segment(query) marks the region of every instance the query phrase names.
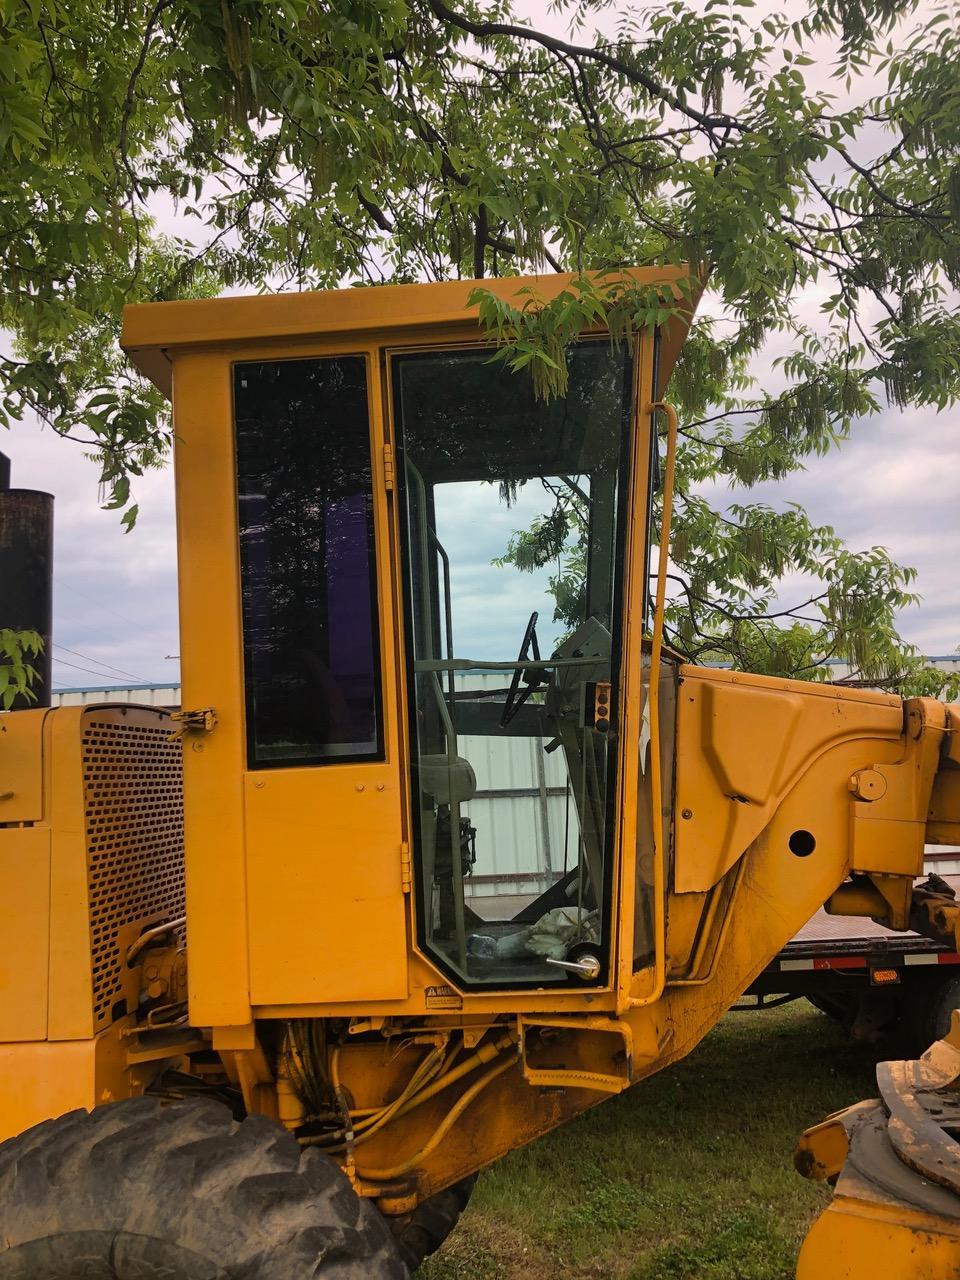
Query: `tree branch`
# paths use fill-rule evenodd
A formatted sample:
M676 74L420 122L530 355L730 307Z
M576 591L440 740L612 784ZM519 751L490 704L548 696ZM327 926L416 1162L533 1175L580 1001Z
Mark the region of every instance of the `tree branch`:
M734 129L741 132L741 124L733 118L724 114L709 115L692 108L679 97L646 73L607 53L603 49L574 45L531 28L509 23L475 21L451 9L441 0L427 0L428 7L439 20L456 27L481 40L498 36L505 36L538 44L558 56L565 55L580 60L590 60L605 66L630 82L643 88L653 97L693 120L704 129Z

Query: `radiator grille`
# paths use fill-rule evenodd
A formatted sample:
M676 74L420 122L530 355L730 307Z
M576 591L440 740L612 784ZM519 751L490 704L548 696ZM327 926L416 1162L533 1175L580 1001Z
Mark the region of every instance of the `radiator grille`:
M169 722L137 723L137 713L130 713L122 722L99 715L87 718L83 734L83 765L92 961L94 1025L97 1029L110 1021L113 1008L123 996L123 965L117 934L125 926L158 915L168 919L185 915L181 742L171 738Z

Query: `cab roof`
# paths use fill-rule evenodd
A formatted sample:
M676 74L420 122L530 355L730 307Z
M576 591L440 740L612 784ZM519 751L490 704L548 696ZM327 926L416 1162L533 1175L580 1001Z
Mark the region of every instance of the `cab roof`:
M140 371L171 399L173 358L180 350L254 345L259 341L275 343L288 339L300 342L315 337L352 335L394 344L405 332L461 328L468 334L478 326L477 308L466 305L470 293L478 285L521 306L529 298L519 292L527 286L549 301L576 280L573 274L552 275L377 286L341 290L224 297L200 300L131 304L124 308L121 346ZM660 329L660 389L665 388L683 343L700 293L683 307L685 315L668 320ZM624 269L622 275L644 285L668 284L686 277L687 272L681 267Z

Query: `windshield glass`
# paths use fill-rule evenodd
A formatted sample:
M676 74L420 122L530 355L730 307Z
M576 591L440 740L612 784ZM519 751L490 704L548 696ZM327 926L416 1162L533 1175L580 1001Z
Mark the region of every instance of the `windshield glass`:
M394 356L393 371L406 578L412 774L420 941L459 982L511 985L604 981L607 960L610 853L612 848L617 674L625 453L630 401L631 353L606 342L588 342L570 350L568 392L547 404L536 400L528 373L511 373L486 350L448 351Z

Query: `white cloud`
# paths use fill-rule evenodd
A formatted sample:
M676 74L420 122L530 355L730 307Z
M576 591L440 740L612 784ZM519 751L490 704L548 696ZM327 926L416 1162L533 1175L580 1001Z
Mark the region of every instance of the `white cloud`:
M805 470L776 483L766 483L749 490L713 490L712 501L766 502L779 508L789 501L799 503L816 523L832 525L854 551L877 545L885 546L895 560L918 570L914 588L922 597L921 604L903 611L897 621L903 637L930 655L952 653L960 643L960 603L956 590L956 566L960 561L960 515L955 498L955 478L960 475L960 412L888 408L881 414L856 424L850 440L823 458L811 458ZM784 598L793 603L796 597L793 583L785 583Z

